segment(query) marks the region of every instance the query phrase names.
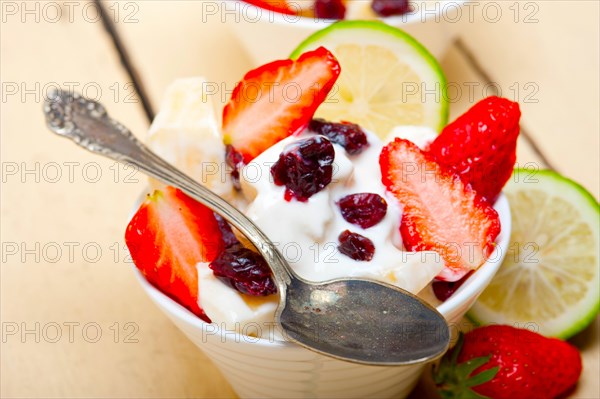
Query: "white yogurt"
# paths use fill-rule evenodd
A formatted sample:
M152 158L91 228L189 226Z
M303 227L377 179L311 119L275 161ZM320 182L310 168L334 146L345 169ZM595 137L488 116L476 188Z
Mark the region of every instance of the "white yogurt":
M285 146L315 135L306 132L298 136L289 137L276 144L258 156L241 171L242 188L249 202L245 213L272 239L298 275L310 281L320 281L343 277L359 277L370 278L392 284L416 294L428 285L443 268L443 260L434 252L411 253L403 250L402 242L399 230L402 212L396 200L387 193L381 181L379 155L385 143L373 134L367 133L369 145L361 154L349 156L342 147L335 143L334 175L331 183L304 202L284 199L285 186L275 186L269 169L278 159ZM252 301L214 277L206 264L199 264L199 303L213 322L219 323L228 329L240 331L245 323L272 323L278 295ZM378 224L366 229L348 222L342 217L337 201L348 194L374 193L384 197L388 205L386 215ZM345 229L369 238L375 246L375 253L370 261L356 261L338 251L338 237ZM406 138L424 149L433 139L436 133L428 128L405 126L394 129L389 140L399 137Z

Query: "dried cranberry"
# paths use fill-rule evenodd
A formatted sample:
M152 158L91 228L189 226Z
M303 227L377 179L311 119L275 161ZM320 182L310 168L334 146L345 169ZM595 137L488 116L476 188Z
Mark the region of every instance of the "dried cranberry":
M322 119L313 119L309 124L309 130L326 137L333 142L340 145L345 148L346 152L350 155L356 155L363 151L368 145L367 138L365 132L361 129L359 125L347 122L338 123L328 122Z
M228 248L232 246L240 243L229 224L220 214L214 213L214 215L218 223L219 229L220 230L225 247Z
M271 271L267 264L261 255L239 244L226 248L209 265L215 276L219 277L241 293L256 296L266 296L277 292L276 286L272 278Z
M318 18L331 19L343 19L345 15L346 9L345 5L343 4L342 0L315 0L314 8L315 12L315 16Z
M454 294L455 291L472 275L473 271L471 271L459 280L454 282L440 281L436 281L432 282L432 287L435 295L440 301L444 301Z
M345 230L338 238L340 245L338 245L338 250L343 254L355 260L362 261L370 261L375 253L375 246L371 240L359 234L348 231L350 230Z
M409 0L372 0L371 7L374 12L380 16L387 17L387 16L402 15L407 13L412 10L409 3Z
M333 146L330 141L323 137L311 137L311 138L292 143L285 147L278 160L271 168L271 173L274 179L274 183L279 186L286 185L285 199L289 201L293 197L300 201L304 202L308 200L311 196L320 191L331 182L333 171L332 165L335 154Z
M338 202L343 218L350 223L355 224L365 229L374 226L382 220L386 214L387 210L387 203L380 195L372 193L358 193L345 196Z
M226 164L232 168L231 175L233 185L236 190L241 190L240 179L240 169L244 166L243 158L242 154L236 151L234 147L230 145L226 145Z

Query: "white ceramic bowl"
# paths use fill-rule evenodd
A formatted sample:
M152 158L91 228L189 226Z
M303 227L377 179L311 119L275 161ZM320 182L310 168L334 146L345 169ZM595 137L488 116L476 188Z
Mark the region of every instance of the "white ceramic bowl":
M335 21L314 18L286 15L263 9L239 0L235 0L235 14L228 14L223 4L222 19L227 22L257 66L273 60L288 58L291 52L305 39L311 34L328 26ZM402 16L389 17L380 19L387 24L404 30L421 42L436 58L440 58L445 52L454 39L459 29L460 22L468 18L468 14L463 6L464 0L451 0L433 1L413 0L414 11ZM350 0L354 1L370 1L368 0Z
M425 365L395 366L369 366L344 362L315 353L291 342L257 338L222 330L215 324L206 323L155 288L135 269L141 285L148 295L159 307L217 366L241 398L401 398L407 396L415 385ZM499 213L502 230L497 239L497 246L487 262L477 271L445 302L437 307L449 323L452 331L456 332L462 318L494 276L507 252L511 228L511 218L508 202L502 194L494 206Z

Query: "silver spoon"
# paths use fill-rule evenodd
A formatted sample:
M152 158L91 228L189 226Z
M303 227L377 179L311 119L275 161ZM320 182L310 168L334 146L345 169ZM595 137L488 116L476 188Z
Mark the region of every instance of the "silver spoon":
M50 130L75 142L86 149L117 161L135 166L141 171L169 185L176 187L222 216L250 240L265 259L272 270L280 298L276 318L287 338L311 350L336 358L352 362L375 365L404 365L426 362L441 356L448 348L450 336L446 321L439 312L416 296L391 285L365 279L338 279L320 283L309 282L296 275L268 237L247 217L226 201L165 161L137 140L127 128L110 117L102 105L72 92L57 90L49 95L44 105L47 124Z

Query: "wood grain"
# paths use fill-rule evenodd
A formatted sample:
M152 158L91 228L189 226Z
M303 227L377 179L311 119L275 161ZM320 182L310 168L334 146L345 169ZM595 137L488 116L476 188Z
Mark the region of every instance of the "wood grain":
M101 99L113 115L142 137L149 124L131 87L110 39L99 22L91 22L82 17L83 2L70 23L66 17L55 23L7 15L0 28L2 95L0 122L2 167L1 216L2 266L0 270L0 313L3 328L0 355L0 396L8 398L87 397L125 398L230 397L235 395L218 370L151 304L134 279L124 254L122 236L134 201L145 185L145 177L134 173L132 183L125 182L128 171L81 151L69 142L50 135L43 123L40 94L47 83L88 85L89 95L99 86ZM598 73L598 5L597 1L538 2L537 24L516 23L507 18L494 24L481 19L464 25L460 44L453 47L442 61L450 82L471 82L483 87L491 81L497 82L506 94L515 82L522 96L525 83L536 83L538 103L523 103L523 126L555 168L585 184L597 197L599 176ZM217 103L223 103L235 83L252 65L228 27L214 17L202 22L200 1L136 2L134 18L125 24L126 9L107 3L121 12L116 26L156 110L167 85L176 78L203 75L218 86ZM598 318L593 326L573 339L584 359L584 373L573 398L600 398ZM545 164L528 141L519 140L518 161ZM474 101L463 95L452 102L451 117L461 114ZM434 393L426 373L412 397L431 397ZM39 245L38 258L22 251ZM56 162L63 178L52 183ZM64 162L75 162L73 180ZM21 334L24 328L34 331L38 322L40 333ZM53 344L57 324L62 337ZM94 171L101 170L102 176L94 183ZM97 325L103 333L94 344ZM75 246L71 260L67 245ZM73 329L73 339L69 338L69 322ZM95 255L94 248L101 248L101 256ZM63 250L57 260L55 248ZM485 91L475 90L478 99ZM39 173L22 173L37 168Z
M139 134L144 134L148 124L134 94L128 88L129 77L123 72L110 40L99 22L88 22L77 12L72 22L66 17L55 23L30 15L23 24L20 11L16 16L7 16L1 25L2 73L1 146L2 170L1 211L2 260L0 289L2 326L0 396L4 398L67 398L230 397L233 393L215 368L150 302L135 281L123 249L122 237L133 203L145 184L145 178L137 173L126 179L130 171L114 167L114 163L84 152L72 143L52 135L46 128L42 112L42 92L53 82L62 86L72 85L105 103L110 113ZM29 9L35 10L33 2L28 2ZM85 3L78 3L80 12Z
M493 3L498 5L502 17L495 17L490 8L489 15L484 14L482 7L476 12L472 23L465 19L462 24L461 39L491 80L499 86L506 96L519 98L523 113L523 124L556 169L581 183L598 198L600 187L600 117L598 111L600 107L600 76L599 72L600 26L598 22L600 3L596 1L548 1L526 2L501 1Z

